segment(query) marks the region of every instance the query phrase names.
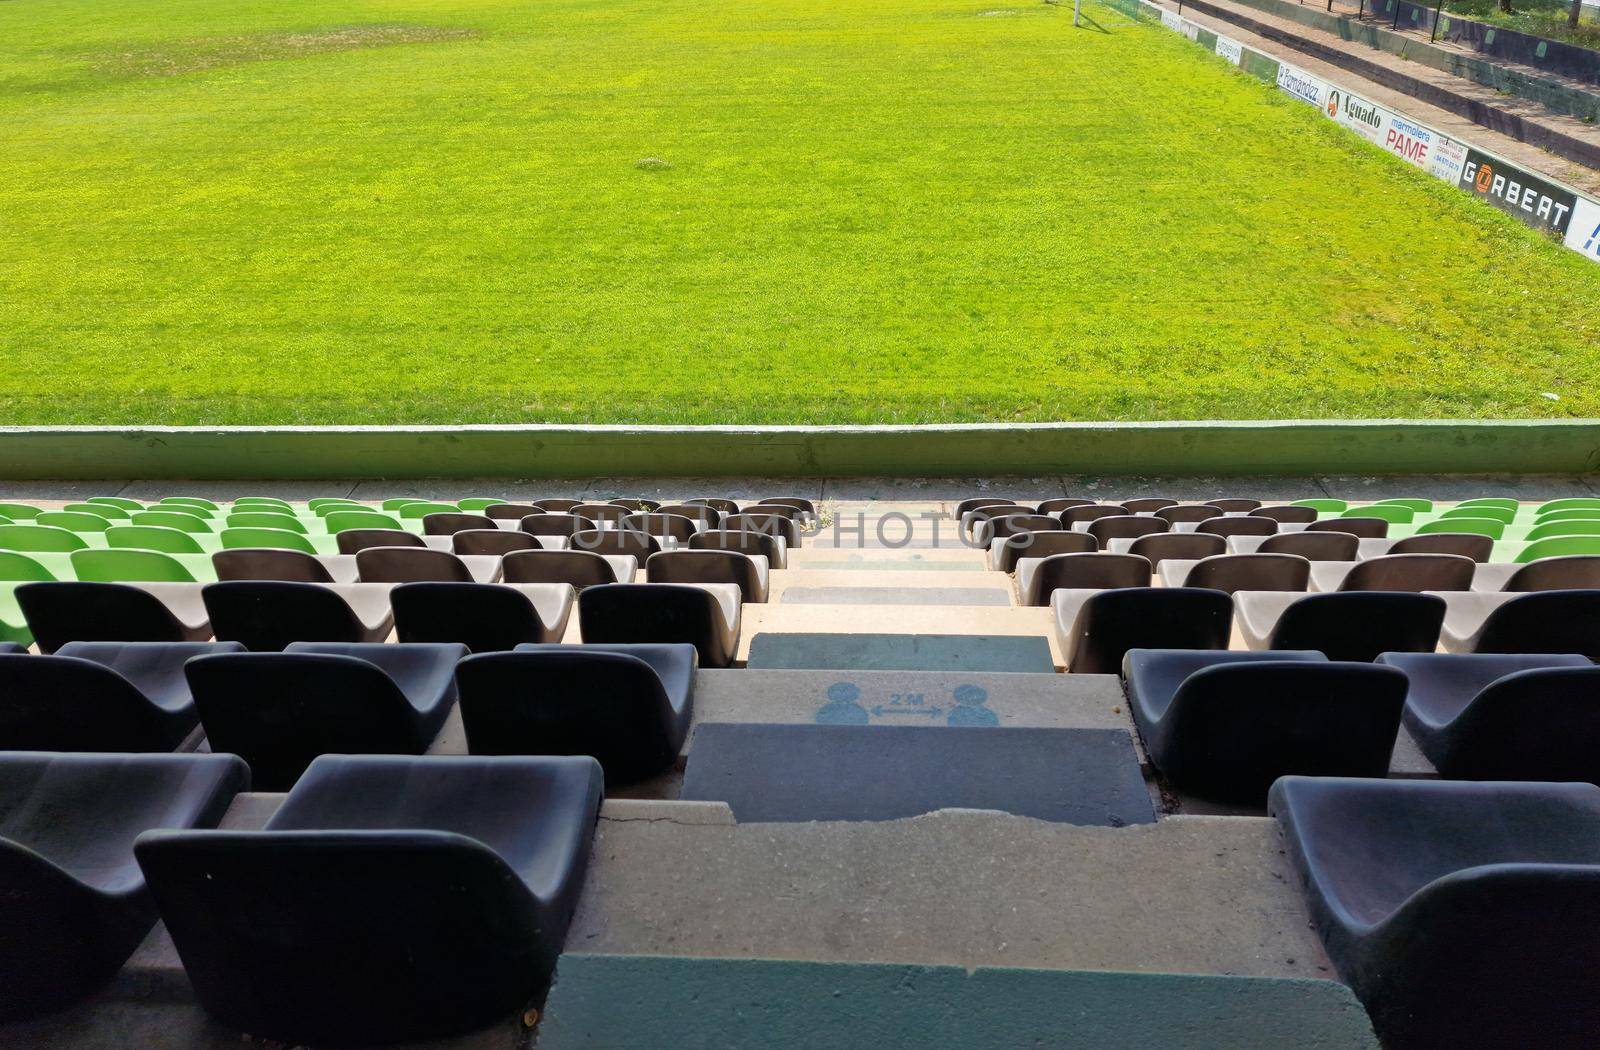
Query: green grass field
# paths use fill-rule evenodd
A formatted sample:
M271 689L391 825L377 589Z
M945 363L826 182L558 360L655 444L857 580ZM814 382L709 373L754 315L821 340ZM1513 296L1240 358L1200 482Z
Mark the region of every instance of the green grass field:
M1600 268L1390 157L1170 33L1091 4L1092 27L1073 29L1070 9L1025 0L0 0L0 423L900 422L1148 418L1600 416Z

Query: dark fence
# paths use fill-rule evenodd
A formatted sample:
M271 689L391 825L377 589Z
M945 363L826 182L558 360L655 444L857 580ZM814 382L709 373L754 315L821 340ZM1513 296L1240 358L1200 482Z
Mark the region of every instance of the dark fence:
M1413 0L1365 0L1365 13L1380 21L1385 20L1398 27L1417 29L1474 50L1489 57L1502 59L1578 79L1590 84L1600 84L1600 51L1465 19L1443 12L1435 25L1436 7Z

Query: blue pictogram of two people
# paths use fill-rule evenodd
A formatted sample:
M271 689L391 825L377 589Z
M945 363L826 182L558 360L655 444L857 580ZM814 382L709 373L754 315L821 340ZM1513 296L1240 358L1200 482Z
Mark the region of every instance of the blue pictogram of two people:
M828 702L818 709L814 720L820 724L851 725L868 725L872 715L860 702L860 689L852 682L837 682L827 689ZM998 716L986 706L988 697L986 689L966 683L953 689L953 704L946 716L946 724L952 726L990 727L999 725Z

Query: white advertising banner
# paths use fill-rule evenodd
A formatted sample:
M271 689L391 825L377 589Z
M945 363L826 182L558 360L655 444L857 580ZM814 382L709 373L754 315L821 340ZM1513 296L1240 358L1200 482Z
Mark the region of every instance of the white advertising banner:
M1218 36L1215 47L1215 53L1237 66L1241 64L1242 58L1242 46L1240 42Z
M1277 74L1277 86L1287 93L1313 105L1321 107L1329 87L1321 80L1287 65L1280 65Z
M1355 131L1373 143L1382 144L1392 115L1389 111L1361 97L1330 85L1325 96L1325 109L1329 116L1341 124Z
M1463 143L1435 132L1435 141L1428 160L1427 171L1432 175L1452 184L1459 182L1466 159L1468 147Z
M1183 19L1174 12L1163 9L1161 13L1161 20L1164 26L1172 30L1182 32Z
M1570 248L1584 255L1593 261L1600 261L1600 204L1579 196L1576 200L1565 238L1565 244Z

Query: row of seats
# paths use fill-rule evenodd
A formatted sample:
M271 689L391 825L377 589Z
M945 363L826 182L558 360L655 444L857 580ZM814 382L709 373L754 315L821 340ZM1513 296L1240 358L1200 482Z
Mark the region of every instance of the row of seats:
M0 752L0 861L5 885L0 900L0 1020L23 1019L70 1004L107 982L160 918L166 925L201 1005L217 1020L260 1037L295 1043L368 1044L463 1034L520 1010L549 979L583 884L603 791L602 771L593 758L326 756L315 760L261 831L216 830L234 795L251 787L249 772L239 757L222 754L125 755Z
M1271 785L1283 775L1386 777L1402 722L1441 775L1454 780L1600 781L1600 709L1593 700L1600 687L1600 668L1578 654L1522 655L1384 653L1374 662L1331 661L1320 651L1239 652L1133 649L1125 655L1122 670L1129 707L1152 764L1177 789L1203 798L1261 806Z

